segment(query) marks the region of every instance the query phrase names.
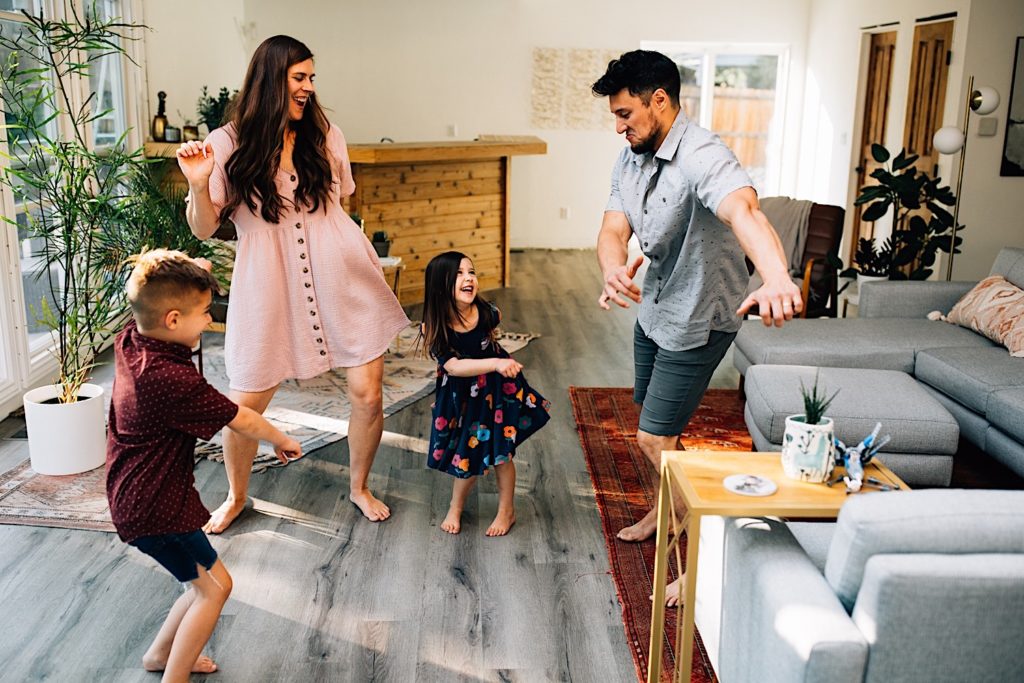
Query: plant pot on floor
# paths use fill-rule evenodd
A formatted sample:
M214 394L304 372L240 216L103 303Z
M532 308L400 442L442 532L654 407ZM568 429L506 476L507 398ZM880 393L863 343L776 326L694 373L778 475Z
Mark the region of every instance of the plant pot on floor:
M785 421L785 430L782 447L782 466L787 477L797 480L818 483L827 481L832 472L835 460L834 433L834 425L831 418L823 417L818 424L806 424L805 414L788 416Z
M104 390L100 386L86 383L81 386L78 402L63 404L46 402L57 398L60 392L60 386L48 385L31 390L23 396L30 457L32 469L38 473L48 475L63 475L74 474L91 470L104 464L106 453Z

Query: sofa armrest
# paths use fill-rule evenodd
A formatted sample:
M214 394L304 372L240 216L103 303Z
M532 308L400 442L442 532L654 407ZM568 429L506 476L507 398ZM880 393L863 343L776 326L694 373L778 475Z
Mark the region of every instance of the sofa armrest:
M868 654L867 643L821 574L784 523L767 519L735 518L727 521L725 536L725 562L719 671L723 683L759 680L765 681L838 682L863 680Z
M860 284L858 316L862 318L925 318L930 311L938 310L945 314L968 292L975 286L978 282L959 281L955 282L937 281L907 281L871 281Z

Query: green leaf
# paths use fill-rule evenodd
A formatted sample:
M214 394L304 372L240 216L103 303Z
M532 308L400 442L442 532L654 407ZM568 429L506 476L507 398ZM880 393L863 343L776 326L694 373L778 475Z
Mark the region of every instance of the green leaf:
M901 150L899 154L893 161L892 167L894 171L901 170L913 164L919 157L919 155L915 154L908 157L905 156L905 150Z
M870 205L863 213L860 219L867 222L872 222L877 220L884 216L888 211L891 202L887 199L881 199Z
M871 146L871 153L874 160L879 163L884 163L889 160L890 154L885 147L874 142Z

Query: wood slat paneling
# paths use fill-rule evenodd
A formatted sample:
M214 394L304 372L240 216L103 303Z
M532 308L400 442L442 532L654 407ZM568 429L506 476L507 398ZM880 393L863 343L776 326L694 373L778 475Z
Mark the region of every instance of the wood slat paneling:
M484 178L475 180L458 180L417 183L402 183L368 184L364 182L362 198L364 203L371 204L386 202L401 202L428 199L451 198L500 194L503 189L503 178Z
M407 165L385 166L359 165L355 167L363 183L369 185L386 184L438 182L502 177L502 172L498 160L471 162L442 162Z
M396 219L429 216L454 215L503 209L502 196L498 194L485 196L435 199L395 202L361 203L361 214L367 220L387 221Z

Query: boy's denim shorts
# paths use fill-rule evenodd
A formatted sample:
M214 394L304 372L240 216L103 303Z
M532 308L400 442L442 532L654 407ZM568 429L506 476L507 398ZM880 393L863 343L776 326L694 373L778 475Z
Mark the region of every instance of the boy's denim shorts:
M210 571L216 561L218 556L202 529L189 532L143 536L128 543L154 559L167 570L180 582L185 583L199 579L198 564Z

